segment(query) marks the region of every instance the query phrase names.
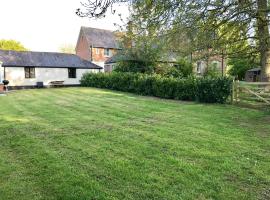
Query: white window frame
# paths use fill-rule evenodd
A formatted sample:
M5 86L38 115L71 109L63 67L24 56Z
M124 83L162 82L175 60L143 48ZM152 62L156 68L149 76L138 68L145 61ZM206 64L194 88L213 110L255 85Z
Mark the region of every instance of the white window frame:
M109 57L110 55L110 49L108 48L104 48L104 56ZM107 51L108 54L106 54Z
M100 54L100 52L99 48L96 48L96 54Z
M202 68L202 61L198 61L197 64L197 69L196 70L198 74L201 74Z

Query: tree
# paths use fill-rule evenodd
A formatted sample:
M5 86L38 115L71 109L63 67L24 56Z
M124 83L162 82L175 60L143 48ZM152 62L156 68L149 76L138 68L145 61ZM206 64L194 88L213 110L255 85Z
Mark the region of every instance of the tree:
M121 46L121 50L118 54L118 58L119 62L118 63L115 71L130 72L153 73L156 65L161 59L161 53L163 48L162 41L157 39L156 37L153 37L151 30L144 32L139 33L135 26L130 22L126 32L126 34L122 35L120 40Z
M60 52L64 53L75 54L75 49L74 45L70 44L65 44L61 45L59 49L60 51Z
M268 18L270 13L269 4L268 0L179 0L170 0L166 1L160 0L155 1L151 0L135 0L131 1L125 0L88 0L88 3L83 5L86 9L84 13L78 8L77 15L84 17L99 17L103 16L108 8L112 8L113 4L124 2L131 2L134 9L135 7L137 17L145 21L141 24L145 27L156 26L161 34L171 34L186 33L187 39L190 45L190 51L200 51L204 49L204 51L213 54L224 54L230 57L234 52L227 52L227 46L240 46L241 42L245 41L252 45L252 50L242 47L236 53L250 54L259 53L260 61L262 72L262 80L270 81L270 50L269 27L269 22ZM237 34L231 34L231 30L237 32Z
M21 51L25 51L27 50L20 42L13 40L0 40L0 49L3 50L8 50Z
M257 61L249 58L245 58L237 57L238 58L233 58L229 59L228 64L230 66L229 73L231 75L238 78L240 80L244 80L246 71L253 68L255 68L260 64Z

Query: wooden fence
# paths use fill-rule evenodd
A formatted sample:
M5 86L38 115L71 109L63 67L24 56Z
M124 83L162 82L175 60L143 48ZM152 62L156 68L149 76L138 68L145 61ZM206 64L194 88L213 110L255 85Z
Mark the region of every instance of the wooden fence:
M270 82L250 82L234 81L232 85L231 103L241 104L245 104L256 107L265 107L270 108Z

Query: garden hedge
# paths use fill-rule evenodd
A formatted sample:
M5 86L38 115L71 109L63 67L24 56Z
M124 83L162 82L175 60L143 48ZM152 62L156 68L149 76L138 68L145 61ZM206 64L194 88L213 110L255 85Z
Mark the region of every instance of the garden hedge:
M152 75L136 73L115 73L90 73L84 74L81 80L81 86L91 87L104 88L121 91L134 93L142 95L154 96L163 98L183 100L195 101L211 103L225 103L229 96L231 92L231 86L232 82L231 79L225 77L211 78L196 78L192 77L183 79L171 78L163 77L159 75Z

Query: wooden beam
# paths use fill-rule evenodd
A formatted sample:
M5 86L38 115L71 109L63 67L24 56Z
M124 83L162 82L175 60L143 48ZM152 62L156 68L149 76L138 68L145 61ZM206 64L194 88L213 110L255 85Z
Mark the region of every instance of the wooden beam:
M266 104L270 105L270 101L269 101L262 97L260 95L255 92L254 92L251 90L245 87L241 87L246 90L260 99L266 103Z

